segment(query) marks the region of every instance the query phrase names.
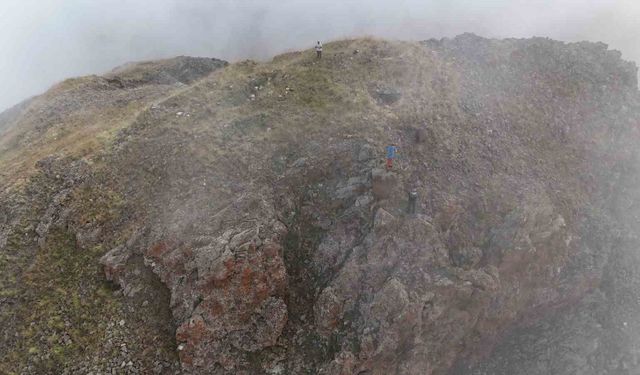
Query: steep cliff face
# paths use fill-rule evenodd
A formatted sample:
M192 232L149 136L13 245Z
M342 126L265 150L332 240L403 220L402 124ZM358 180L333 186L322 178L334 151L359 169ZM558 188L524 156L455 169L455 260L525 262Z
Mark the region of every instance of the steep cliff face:
M374 374L519 373L573 373L573 366L543 367L533 358L513 364L522 355L529 332L550 352L563 341L545 337L589 326L588 306L620 306L630 328L638 311L629 301L635 281L636 218L639 106L635 67L599 43L566 44L545 39L489 40L466 34L454 39L414 43L356 40L328 43L323 60L316 60L311 51L289 53L262 65L249 61L233 64L188 58L123 67L108 75L64 83L9 117L0 147L0 174L3 178L0 208L1 323L11 327L0 346L5 371L45 372L56 367L71 373L110 370L206 374ZM577 355L582 373L634 372L638 350L630 329L600 324L593 337L620 338L618 352L596 349ZM396 143L401 155L391 171L384 170L384 145ZM408 214L408 192L417 191L416 214ZM41 301L43 314L23 314ZM619 277L620 264L629 264L629 278ZM68 146L80 132L84 148ZM108 108L118 109L117 121L105 113ZM105 277L120 288L112 293Z

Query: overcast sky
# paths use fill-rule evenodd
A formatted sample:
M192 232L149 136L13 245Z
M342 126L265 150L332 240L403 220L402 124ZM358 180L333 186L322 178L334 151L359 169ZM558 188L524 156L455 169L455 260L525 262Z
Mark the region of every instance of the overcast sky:
M105 72L124 62L182 55L217 57L231 61L246 58L264 59L287 50L311 47L317 39L325 41L348 36L370 35L390 38L416 40L454 36L466 31L489 37L519 37L544 36L567 41L587 40L604 42L621 51L626 59L640 61L640 0L309 0L0 0L0 111L44 90L54 83L68 77Z

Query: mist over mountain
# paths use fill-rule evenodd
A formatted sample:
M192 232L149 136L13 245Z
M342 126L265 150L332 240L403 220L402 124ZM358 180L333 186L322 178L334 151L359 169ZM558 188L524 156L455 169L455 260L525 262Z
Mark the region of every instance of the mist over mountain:
M600 42L565 43L547 38L490 39L467 33L451 38L406 41L360 38L325 43L320 59L313 49L291 51L262 62L247 60L231 63L210 57L181 57L126 64L102 74L67 79L0 116L0 344L0 374L138 374L233 375L311 374L328 375L574 375L634 375L640 373L640 172L640 100L636 65Z
M5 0L0 7L0 358L0 374L369 375L640 375L640 102L638 79L640 2L595 0L387 1L202 0Z
M232 0L207 1L151 0L126 1L52 0L4 0L0 9L0 47L3 53L0 63L0 109L4 109L43 91L54 83L73 76L104 73L113 67L131 61L163 58L181 55L218 57L230 61L247 58L265 59L278 53L307 47L319 39L325 41L347 37L369 35L407 40L437 38L471 32L488 37L520 37L543 36L566 41L602 41L623 52L624 58L640 61L637 37L640 33L640 5L633 1L515 0L469 1L418 0L386 1L352 0L331 2L315 0L304 1Z

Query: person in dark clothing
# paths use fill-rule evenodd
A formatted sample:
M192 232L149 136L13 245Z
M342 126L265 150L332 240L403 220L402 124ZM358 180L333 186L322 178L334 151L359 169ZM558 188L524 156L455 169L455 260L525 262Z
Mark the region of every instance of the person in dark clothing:
M317 59L321 59L322 55L323 47L322 43L319 41L318 40L316 47L315 45L315 49L317 54Z
M408 197L408 214L412 215L416 213L417 198L418 196L417 191L414 189L409 192Z
M391 144L386 147L386 166L387 170L391 170L393 167L393 160L396 156L396 154L398 151L397 146L394 145L396 144Z

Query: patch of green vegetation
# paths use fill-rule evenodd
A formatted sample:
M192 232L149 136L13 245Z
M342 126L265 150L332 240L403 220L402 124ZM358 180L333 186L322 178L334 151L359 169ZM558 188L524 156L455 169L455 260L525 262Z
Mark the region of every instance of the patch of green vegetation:
M309 69L303 73L304 79L296 80L299 85L297 89L298 97L301 103L307 107L312 109L319 110L326 109L328 106L338 104L344 101L345 95L340 85L331 79L330 73L321 69Z
M7 241L5 248L11 251L20 248L21 245L23 241L23 239L20 232L16 231L14 231L8 236Z
M80 224L91 223L105 223L118 217L125 204L123 197L118 193L112 190L96 188L87 186L74 192L75 201L82 202L83 206L78 211L82 215L76 218L76 222Z
M223 139L227 141L234 137L240 137L248 135L252 132L256 130L263 130L267 128L268 119L267 115L263 113L259 113L259 114L244 118L239 119L232 122L228 127L224 128L223 133Z
M2 288L0 290L0 298L8 298L15 297L19 293L17 289L11 288L6 288L8 289Z
M11 299L18 298L21 294L20 289L17 284L17 279L19 271L28 265L30 258L28 255L20 251L28 241L30 237L26 235L29 231L28 227L25 222L21 224L10 233L4 248L0 250L0 298L7 298Z
M10 256L7 254L3 252L0 252L0 272L4 271L8 264L9 265L10 263Z
M16 327L19 337L12 349L5 357L0 359L0 373L7 373L28 363L32 364L40 373L53 373L87 355L100 346L105 333L106 323L119 309L119 302L113 295L113 287L101 277L101 271L97 259L104 252L100 247L84 250L75 245L75 236L61 228L50 233L46 245L37 255L31 268L24 274L21 290L11 290L12 293L20 293L24 301L16 315L21 318L21 326Z

